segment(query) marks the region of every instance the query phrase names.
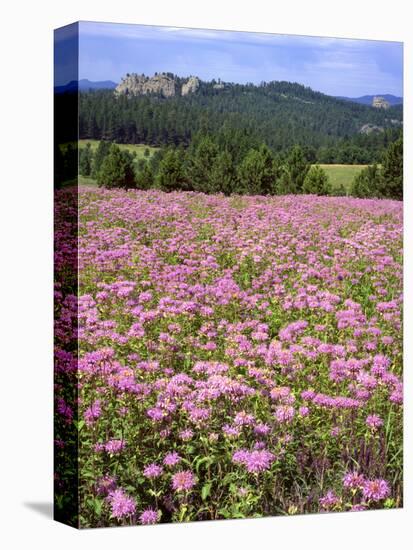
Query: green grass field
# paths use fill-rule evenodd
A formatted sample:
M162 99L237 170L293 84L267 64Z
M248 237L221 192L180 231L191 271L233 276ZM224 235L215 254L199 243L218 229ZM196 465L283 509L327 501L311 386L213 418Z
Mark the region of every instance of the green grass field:
M158 148L156 147L150 146L143 144L117 144L121 149L125 149L132 153L136 153L136 159L144 158L144 153L145 149L148 149L151 157ZM92 151L95 152L99 144L99 140L81 139L79 142L79 148L86 146L87 142L91 144Z
M84 176L79 174L78 179L78 185L87 186L97 186L97 181L91 177L87 176Z
M333 164L320 164L321 168L326 172L331 182L333 189L335 189L343 185L347 192L349 192L352 182L354 178L367 165L355 165Z

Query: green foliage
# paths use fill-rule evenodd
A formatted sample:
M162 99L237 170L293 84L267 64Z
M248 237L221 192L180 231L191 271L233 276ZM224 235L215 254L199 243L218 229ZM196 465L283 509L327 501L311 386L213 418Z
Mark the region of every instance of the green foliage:
M278 189L281 194L291 194L302 193L304 181L311 165L308 163L300 146L296 145L290 151L282 167L280 180Z
M185 172L184 165L185 155L183 151L178 149L168 149L160 162L156 181L159 188L165 191L180 190L187 190L191 188Z
M323 195L330 195L332 190L330 181L325 171L318 165L313 165L309 170L304 180L302 189L304 193L308 194Z
M133 156L127 151L122 151L117 145L112 144L107 155L104 159L97 175L97 181L99 186L110 188L116 187L129 188L135 187L135 174L133 164Z
M154 181L154 175L149 163L143 159L139 159L137 166L137 171L135 180L136 182L136 187L139 189L145 190L153 187Z
M90 143L89 143L84 147L80 148L79 153L79 173L83 176L90 176L92 172L93 154Z
M190 148L189 152L188 173L189 179L192 183L193 187L196 191L213 192L217 190L214 187L214 183L211 178L211 169L219 153L219 149L217 144L209 135L201 136L195 146Z
M107 141L100 141L96 151L94 155L94 160L92 174L93 178L97 179L98 174L102 166L103 161L108 154L111 146L111 143Z
M354 180L351 189L351 195L362 198L369 197L387 198L399 200L403 200L403 140L401 136L396 142L390 144L384 155L381 169L376 165L370 166L364 169Z
M247 194L275 194L276 188L277 168L272 153L266 145L262 145L259 149L251 149L245 157L239 167L238 173L239 181L239 192Z
M114 156L111 142L101 141L95 151L88 144L80 149L80 168L82 176L88 177L92 165L92 174L99 184L112 187L136 187L143 189L157 187L166 191L177 190L194 190L205 193L244 194L259 194L263 195L308 193L310 194L344 196L348 194L361 198L372 197L402 199L403 167L403 146L402 139L390 144L383 161L383 169L374 164L363 169L356 165L310 165L308 159L314 156L312 149L295 146L285 155L275 155L267 145L259 142L253 133L224 128L216 135L200 132L196 135L188 148L172 146L156 150L152 155L136 159L137 155L129 152L125 145L117 146ZM344 186L343 181L349 181L349 173L357 173L350 187L347 182ZM103 163L112 151L112 161L105 163L105 170L102 175ZM134 175L134 162L138 169ZM61 154L57 160L62 164Z
M107 139L120 143L143 143L156 146L188 146L199 132L216 136L222 132L226 142L229 136L245 133L245 142L250 141L252 132L258 142L241 148L240 156L244 157L248 149L253 148L260 143L266 143L274 153L288 151L295 143L305 148L305 156L310 163L349 163L364 164L379 162L387 144L398 138L401 129L389 120L402 121L403 111L401 106L391 107L390 112L363 105L342 101L314 91L296 83L280 82L269 82L258 86L251 84L227 84L223 90L216 91L213 82L201 82L199 90L190 96L165 98L156 95L136 96L115 96L111 90L80 92L80 103L79 131L81 138ZM360 134L360 128L367 123L382 127L384 131L368 134ZM225 147L238 165L236 149ZM240 144L238 135L234 142ZM219 139L220 149L224 149Z
M210 172L210 176L211 190L216 190L216 192L222 192L226 195L229 195L236 190L237 180L235 166L231 154L227 151L223 151L216 156Z
M380 172L377 165L373 165L367 167L360 172L354 179L352 185L350 193L351 195L359 198L376 197L380 196L381 179Z
M55 185L57 188L76 179L78 174L78 148L76 140L75 142L68 142L61 144L56 143L54 150L54 177Z
M381 193L383 197L394 198L399 200L403 200L403 139L401 136L396 142L390 144L384 156L381 174Z

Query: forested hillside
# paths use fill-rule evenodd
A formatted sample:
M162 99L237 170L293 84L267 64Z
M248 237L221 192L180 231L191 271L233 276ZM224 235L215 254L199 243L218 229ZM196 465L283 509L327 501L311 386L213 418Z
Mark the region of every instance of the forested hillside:
M402 106L394 106L387 110L382 110L333 98L296 83L282 82L263 83L259 86L221 83L213 82L201 82L196 93L165 98L158 94L136 95L116 94L111 90L80 92L80 115L79 126L80 138L104 139L121 143L143 143L156 146L173 145L189 145L194 135L200 133L215 133L223 129L247 136L251 142L264 143L275 152L282 152L297 144L304 148L309 161L348 163L364 163L379 162L385 148L400 136L403 113Z

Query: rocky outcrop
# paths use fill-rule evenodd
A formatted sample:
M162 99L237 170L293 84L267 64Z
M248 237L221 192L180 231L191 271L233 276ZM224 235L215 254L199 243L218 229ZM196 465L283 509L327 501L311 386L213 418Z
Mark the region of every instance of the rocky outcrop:
M157 94L166 97L173 97L176 93L176 84L175 79L164 73L156 74L152 77L148 77L144 75L139 75L135 73L125 75L115 90L116 94L138 95Z
M195 93L198 89L200 85L200 81L197 77L193 77L191 76L182 86L181 91L181 95L184 96L189 95L187 94Z
M376 96L373 98L372 105L372 106L376 108L387 109L390 107L390 103L380 96Z
M370 123L366 123L368 124L365 124L360 128L359 133L364 134L379 133L384 131L384 128L379 126L374 125Z
M116 95L124 94L134 96L153 94L159 95L165 98L169 98L178 95L185 96L192 93L196 93L200 85L200 81L198 77L191 76L183 81L175 77L170 73L158 73L151 77L141 74L132 73L125 76L115 90Z

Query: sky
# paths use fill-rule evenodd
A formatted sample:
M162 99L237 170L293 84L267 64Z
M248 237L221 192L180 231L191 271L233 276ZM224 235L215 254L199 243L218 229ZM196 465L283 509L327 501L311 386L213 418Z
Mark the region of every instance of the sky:
M403 96L403 44L398 42L344 39L275 34L254 33L107 23L79 22L79 79L86 78L92 81L111 80L117 83L127 73L137 72L151 76L156 72L171 72L183 77L195 75L204 80L219 79L227 82L252 83L258 84L263 81L284 80L300 83L327 94L354 97L369 94L388 94Z

